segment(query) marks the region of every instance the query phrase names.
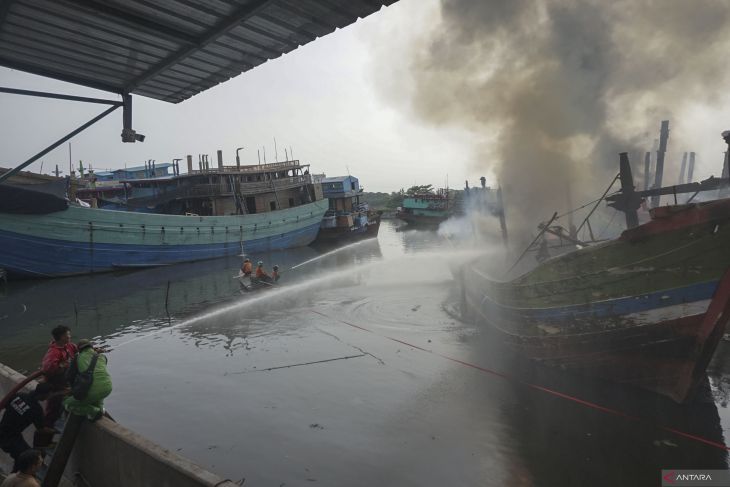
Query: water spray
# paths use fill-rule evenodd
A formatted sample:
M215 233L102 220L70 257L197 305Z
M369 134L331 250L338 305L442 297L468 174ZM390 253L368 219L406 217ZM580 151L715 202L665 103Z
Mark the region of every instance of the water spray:
M343 269L325 273L321 276L312 278L300 283L279 287L255 297L227 305L187 319L173 325L156 330L130 339L114 346L115 349L158 334L193 324L231 312L243 310L248 307L307 290L315 289L319 286L330 282L335 279L351 277L354 271L364 271L386 263L378 260L371 262L347 267ZM441 253L429 252L407 257L412 259L432 261L442 256ZM366 240L340 248L304 262L294 267L298 267L342 250L367 242ZM482 255L484 251L459 251L458 253L466 260L473 259L478 255Z

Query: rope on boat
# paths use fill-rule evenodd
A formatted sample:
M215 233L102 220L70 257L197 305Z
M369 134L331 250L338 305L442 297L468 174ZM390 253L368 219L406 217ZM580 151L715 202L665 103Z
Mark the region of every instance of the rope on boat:
M704 437L667 426L655 424L644 418L630 414L620 410L609 407L549 388L521 380L506 373L474 364L427 349L390 336L380 334L362 326L337 318L315 310L310 310L311 312L357 329L416 349L447 360L511 382L520 384L532 389L540 391L610 415L624 418L631 421L649 424L661 430L726 451L730 451L730 447L722 443L717 442Z

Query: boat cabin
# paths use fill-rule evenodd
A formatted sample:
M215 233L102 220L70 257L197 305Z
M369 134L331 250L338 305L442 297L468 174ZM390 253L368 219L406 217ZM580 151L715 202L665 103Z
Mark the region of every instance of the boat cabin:
M313 185L307 164L294 160L267 164L245 165L220 165L211 168L206 164L201 164L198 169L193 169L189 159L188 173L141 179L121 180L121 192L106 198L102 194L97 202L100 208L167 214L191 214L205 216L239 215L261 213L295 207L322 199L321 186Z

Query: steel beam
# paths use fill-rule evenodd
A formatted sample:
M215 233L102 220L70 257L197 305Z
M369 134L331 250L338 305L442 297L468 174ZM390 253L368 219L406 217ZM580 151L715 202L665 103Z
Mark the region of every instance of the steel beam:
M124 103L122 101L83 97L55 93L34 91L0 87L0 93L4 93L20 95L40 97L73 101L101 104L105 104L115 106L120 106Z
M0 66L4 66L9 68L27 72L33 74L79 85L91 88L114 93L121 93L122 91L119 86L114 86L71 75L60 73L45 69L41 67L25 63L0 56Z
M18 166L0 175L0 183L9 178L40 158L87 128L91 126L111 113L121 105L113 105L102 113L55 142Z

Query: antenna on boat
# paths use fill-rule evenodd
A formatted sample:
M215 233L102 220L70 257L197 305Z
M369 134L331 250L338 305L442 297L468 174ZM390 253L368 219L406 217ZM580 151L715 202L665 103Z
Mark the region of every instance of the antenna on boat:
M264 164L266 164L267 163L266 159L266 155L265 146L263 146L263 152L264 160Z
M292 159L293 160L294 160L293 151L293 149L290 145L289 152Z
M289 161L289 157L287 149L285 147L285 153L286 161Z
M261 158L260 149L257 149L258 164L260 165L261 163Z
M276 139L277 138L273 137L275 148L275 161L278 162L278 155Z
M68 145L69 153L69 177L73 177L74 175L72 160L72 153L71 149L71 145L70 141Z

